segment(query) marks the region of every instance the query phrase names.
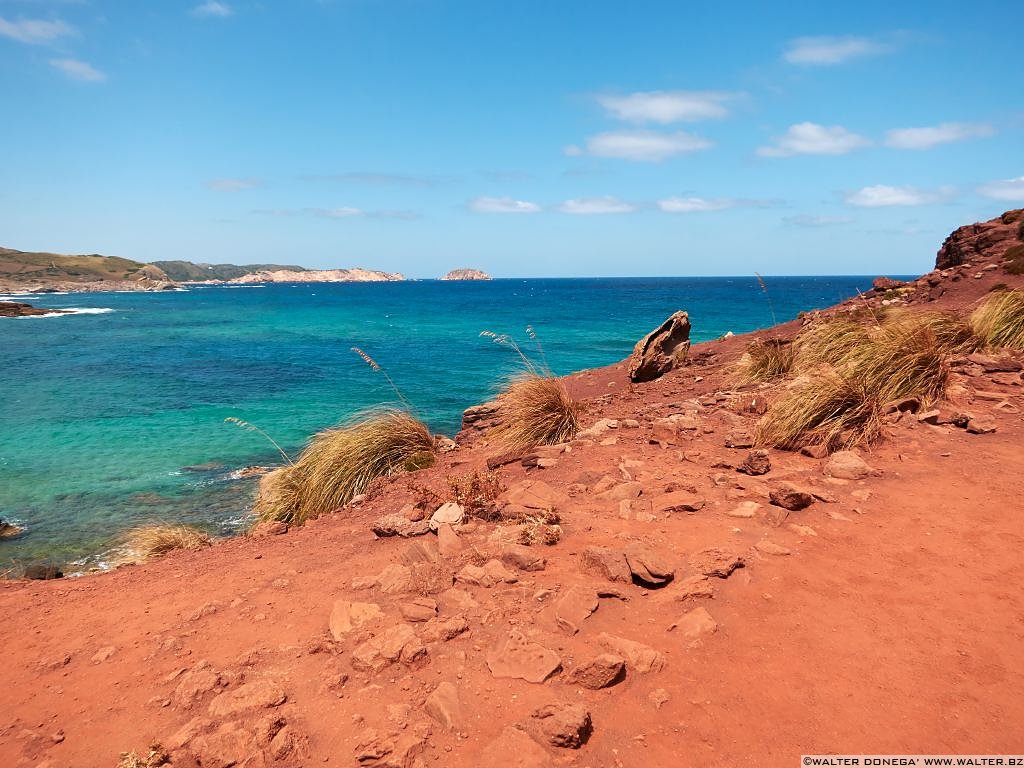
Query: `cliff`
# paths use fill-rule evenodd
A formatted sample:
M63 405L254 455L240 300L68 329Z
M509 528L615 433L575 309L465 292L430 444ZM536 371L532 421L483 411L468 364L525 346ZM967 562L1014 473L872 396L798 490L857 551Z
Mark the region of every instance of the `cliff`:
M936 269L949 269L974 260L1005 256L1009 249L1020 245L1024 239L1024 209L1009 210L1000 216L985 222L976 223L960 227L950 234L943 243L937 254Z
M261 283L338 282L369 282L400 281L405 279L402 274L356 268L350 269L322 270L306 270L300 271L288 270L260 271L232 279L226 282L236 284Z
M43 252L27 252L0 247L0 291L55 290L76 291L107 290L161 290L176 287L166 273L156 266L122 258L96 254L80 255L68 255Z
M492 279L490 275L478 269L467 268L453 269L440 279L448 281L467 280L488 280Z

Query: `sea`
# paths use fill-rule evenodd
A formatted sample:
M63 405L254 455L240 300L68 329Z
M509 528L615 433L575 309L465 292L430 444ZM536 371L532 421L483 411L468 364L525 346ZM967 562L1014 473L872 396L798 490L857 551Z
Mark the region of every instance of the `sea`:
M245 527L257 480L237 477L241 467L281 463L280 453L262 433L225 420L231 418L253 424L294 457L314 432L346 421L364 409L397 400L386 374L433 430L451 436L458 431L463 409L492 398L522 363L512 349L480 333L508 334L534 360L561 374L610 364L627 357L636 341L679 308L690 312L694 342L763 328L836 303L871 287L871 277L766 277L763 289L757 278L499 279L475 282L418 281L362 283L193 286L184 291L52 294L8 298L47 308L75 309L72 314L0 319L0 519L26 527L25 535L0 542L0 571L43 558L76 572L104 566L125 529L151 521L184 522L226 537ZM359 348L384 369L375 372L352 348Z

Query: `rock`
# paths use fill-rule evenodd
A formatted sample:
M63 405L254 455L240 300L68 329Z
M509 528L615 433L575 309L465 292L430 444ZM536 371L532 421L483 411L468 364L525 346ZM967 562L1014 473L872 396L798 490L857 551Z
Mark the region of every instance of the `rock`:
M597 495L597 500L604 502L618 502L624 500L634 499L640 496L643 490L643 484L633 481L631 482L624 482L619 484L604 492Z
M437 535L437 542L439 554L445 558L449 558L453 557L463 550L463 544L459 536L451 525L446 523L441 523L436 527Z
M469 630L469 623L465 616L458 614L444 621L434 618L425 624L422 633L422 639L426 642L446 642Z
M376 584L382 593L389 595L404 593L410 591L412 580L412 574L411 569L407 566L397 564L393 564L386 567L376 578Z
M878 291L886 291L904 287L909 284L906 282L883 276L875 278L873 282L873 288Z
M527 639L523 633L517 630L513 630L486 655L486 663L494 677L522 679L532 683L542 683L561 668L561 660L555 652Z
M625 676L625 661L621 656L610 654L601 654L573 669L566 679L569 684L593 690L609 687L623 680Z
M655 709L659 709L671 699L670 695L665 689L660 688L651 692L648 696L648 700L654 705Z
M529 509L547 511L562 508L568 503L568 497L542 480L525 480L509 489L504 495L505 505L515 505Z
M473 268L459 268L450 271L440 279L444 281L468 281L491 280L492 278L485 272L481 270Z
M729 516L741 518L753 518L761 506L758 502L749 501L742 501L735 508L724 513Z
M116 652L116 647L108 645L100 648L92 657L91 660L94 664L99 664L111 658Z
M26 303L6 301L0 301L0 317L15 317L42 316L54 314L67 314L68 310L38 308Z
M335 640L342 641L351 631L370 625L378 623L384 618L384 614L380 606L374 603L356 602L340 599L334 603L329 621L330 631Z
M189 709L200 700L203 696L219 687L222 681L220 674L208 667L201 667L197 667L184 673L181 677L171 697L172 702L178 709Z
M41 563L31 563L25 566L22 572L22 578L29 580L49 580L63 578L64 574L61 566L50 563L43 562Z
M377 535L383 537L397 536L408 537L424 535L431 529L427 520L412 521L402 514L395 513L382 516L376 520L372 527L372 531Z
M759 449L750 452L741 464L737 467L737 471L748 475L757 476L766 474L771 470L771 466L769 454L767 450Z
M0 539L11 539L21 535L25 531L22 527L12 524L0 519Z
M772 505L764 509L763 516L766 522L773 527L778 527L787 521L790 513L788 509Z
M666 512L685 512L689 513L696 512L703 508L706 504L706 499L698 494L683 490L685 491L674 491L661 497L656 500L657 509Z
M675 590L675 599L679 601L685 601L691 599L711 599L714 595L714 590L713 585L708 576L701 574L688 577L676 585Z
M685 640L693 642L698 640L707 635L715 633L718 628L718 624L704 607L697 607L686 613L669 628L677 631Z
M437 602L431 598L425 597L417 597L407 602L399 603L399 610L403 617L408 621L416 623L428 621L436 617L438 609Z
M691 326L687 313L682 311L677 311L664 321L661 326L650 333L637 343L628 364L628 376L632 382L647 382L658 378L685 361L690 346L689 337Z
M577 704L550 704L533 712L532 717L539 720L540 731L547 743L554 747L578 749L588 740L592 732L592 722L590 714L584 706Z
M427 698L424 707L424 711L444 728L448 730L458 729L462 726L463 718L458 690L453 683L445 681L440 683Z
M352 652L351 661L353 668L374 672L379 672L390 664L399 661L408 664L426 654L426 649L411 626L404 622L385 629L381 634L366 641Z
M967 423L966 429L968 433L975 434L983 434L994 433L997 429L997 424L995 418L987 414L970 418Z
M500 409L500 404L496 401L490 401L485 403L472 406L464 411L462 419L462 429L466 429L472 427L482 427L484 422L493 421L497 416Z
M429 529L434 531L438 530L439 525L446 524L450 526L456 526L463 522L465 515L464 508L460 505L452 502L448 502L439 507L431 516L429 523Z
M830 477L852 480L860 480L879 473L871 467L857 454L851 451L838 451L829 457L823 467L823 474Z
M748 432L744 430L734 430L726 436L724 443L726 448L743 449L748 449L753 447L754 441L753 436Z
M631 571L623 552L604 547L588 546L583 551L580 557L580 568L583 572L602 577L609 581L631 583Z
M506 544L501 551L500 558L503 562L522 571L530 572L543 571L546 566L546 559L533 548L518 544Z
M769 498L772 504L779 506L791 511L801 510L811 505L815 501L812 493L789 482L783 482L771 489Z
M763 554L777 556L783 556L790 555L791 551L785 547L767 539L762 539L755 543L755 549Z
M640 543L635 543L628 546L625 551L626 561L633 578L645 585L655 587L662 586L671 581L674 576L674 569L667 560Z
M577 634L584 620L597 610L599 604L596 591L577 584L567 590L554 605L554 613L555 621L561 629L571 635Z
M482 567L471 564L466 565L455 576L455 581L473 586L489 588L501 583L515 583L519 580L515 574L507 570L500 561L492 559L486 563Z
M282 521L276 520L269 520L260 523L252 529L250 535L257 537L287 534L289 530L288 524Z
M279 706L285 702L288 697L278 684L270 680L257 680L243 685L235 689L226 691L213 698L208 709L211 716L223 719L231 718L249 711L270 708Z
M202 766L214 766L218 768L227 768L231 766L263 766L265 763L254 734L249 730L236 723L225 723L211 733L198 735L187 746Z
M825 458L829 455L828 447L823 445L811 445L809 446L804 446L799 450L802 455L817 459Z
M478 754L476 764L480 768L547 768L551 763L549 754L527 734L519 728L508 726L503 729L498 738L489 744Z
M435 539L431 537L423 537L410 542L401 556L401 559L404 564L410 566L425 563L438 563L441 559L438 545Z
M601 633L597 639L600 644L613 653L625 659L628 666L635 671L639 673L657 672L663 669L665 665L665 658L660 652L644 644L606 633Z
M420 755L425 747L425 738L417 732L406 731L396 736L383 736L371 728L360 735L355 748L355 760L361 768L418 768L423 765Z
M693 554L689 558L689 565L704 576L722 578L727 578L735 569L743 567L745 563L743 556L736 552L716 547L711 547Z
M1002 258L1003 254L1012 246L1018 244L1017 222L1004 220L1001 216L988 221L962 226L948 236L939 250L936 259L936 269L942 270L973 262Z
M1009 373L1020 372L1024 367L1024 363L1009 357L996 358L979 353L975 353L968 356L967 360L976 365L980 365L985 373Z

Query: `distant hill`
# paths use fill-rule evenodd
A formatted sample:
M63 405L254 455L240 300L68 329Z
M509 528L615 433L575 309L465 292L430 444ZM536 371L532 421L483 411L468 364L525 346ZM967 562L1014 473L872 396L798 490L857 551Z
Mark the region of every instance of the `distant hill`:
M151 263L162 270L173 280L181 282L212 280L230 280L254 273L261 272L283 271L300 272L306 271L303 267L291 265L261 264L244 265L195 263L182 260L172 260L170 261L158 261Z
M440 279L447 281L474 280L488 280L492 279L490 275L478 269L468 268L453 269Z
M167 275L159 267L119 257L103 256L98 254L78 255L67 255L43 252L25 252L13 249L0 247L0 287L13 288L67 288L72 289L101 284L100 289L158 289L166 286L170 281Z

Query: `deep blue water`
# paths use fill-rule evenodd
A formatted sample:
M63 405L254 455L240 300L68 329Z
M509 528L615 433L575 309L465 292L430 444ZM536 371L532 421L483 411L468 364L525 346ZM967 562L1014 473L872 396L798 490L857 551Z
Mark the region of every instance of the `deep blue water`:
M37 307L111 309L103 313L0 320L0 517L27 525L28 533L16 541L0 542L0 564L41 555L69 561L104 551L118 532L139 522L158 519L198 523L215 532L230 532L239 524L251 499L253 483L228 479L234 468L275 461L275 450L260 436L223 422L230 415L257 424L293 453L312 432L341 421L359 409L395 399L386 381L349 350L358 345L382 365L432 428L450 435L458 429L462 409L489 398L516 367L515 355L479 335L484 330L512 334L531 353L525 326L535 327L550 366L557 374L616 362L627 355L637 339L679 308L690 312L695 342L756 329L793 318L801 311L829 306L871 286L868 277L766 278L769 300L752 278L565 279L281 285L261 287L196 287L186 292L73 294L31 297ZM216 464L197 472L183 467Z

